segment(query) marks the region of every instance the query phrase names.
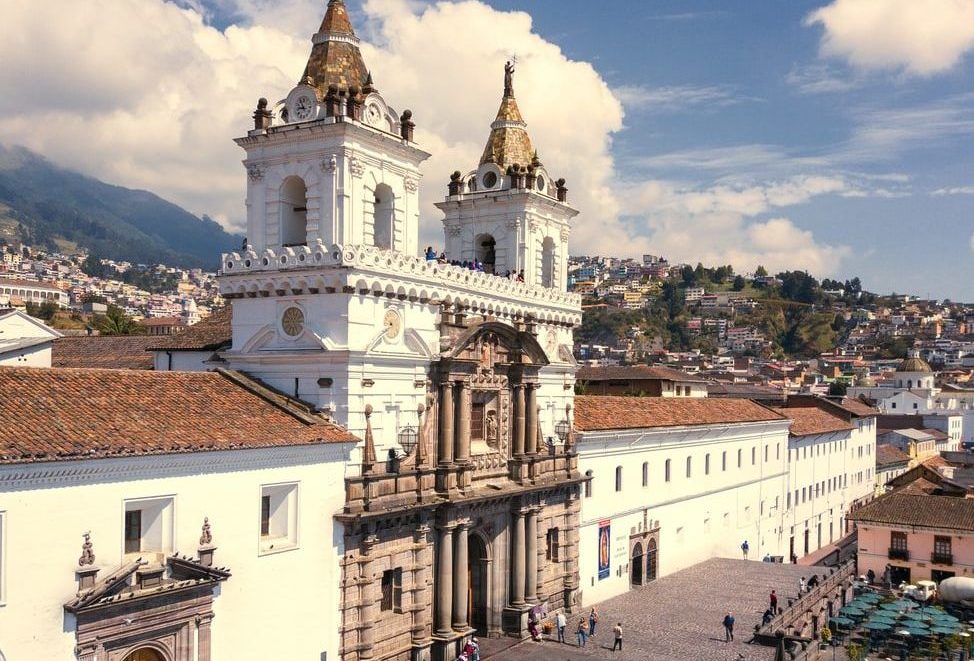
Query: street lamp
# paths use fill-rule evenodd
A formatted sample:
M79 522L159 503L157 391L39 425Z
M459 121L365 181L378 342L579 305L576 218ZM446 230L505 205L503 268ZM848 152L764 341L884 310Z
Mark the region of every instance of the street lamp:
M407 425L401 429L398 435L398 441L406 456L411 455L415 449L417 445L419 435L417 429L411 425Z
M564 444L569 437L572 426L570 419L571 405L566 405L565 410L565 418L555 425L555 432L559 439L560 439Z

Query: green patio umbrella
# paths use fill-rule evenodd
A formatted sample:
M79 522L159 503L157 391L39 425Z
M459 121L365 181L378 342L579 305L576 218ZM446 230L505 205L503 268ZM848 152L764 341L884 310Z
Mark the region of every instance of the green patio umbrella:
M938 625L933 627L932 630L935 633L941 635L952 635L959 632L957 627L943 626Z
M928 627L913 623L909 623L905 628L911 635L916 636L923 636L930 635L931 631Z
M866 592L857 596L856 599L867 601L876 602L880 601L882 598L879 594L871 592Z
M874 621L870 621L863 624L864 628L870 631L887 631L893 628L892 624L884 622Z
M829 619L831 620L829 621L839 627L849 627L855 623L852 619L840 616Z
M887 622L891 623L896 621L897 617L893 614L886 612L881 611L873 613L869 616L868 621L880 621Z
M886 602L879 605L880 610L894 611L898 611L905 610L904 606L900 605L898 601L892 602Z

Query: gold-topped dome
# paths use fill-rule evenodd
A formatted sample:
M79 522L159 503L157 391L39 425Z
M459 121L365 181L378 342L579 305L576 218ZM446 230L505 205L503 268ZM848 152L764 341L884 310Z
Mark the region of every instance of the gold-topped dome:
M369 78L369 72L365 64L358 45L359 41L354 32L343 0L329 0L326 12L318 32L312 38L313 47L307 64L301 79L302 83L310 79L322 98L326 95L329 86L334 85L342 91L354 86L361 88L365 86Z
M933 373L932 369L928 363L922 359L914 356L915 357L908 357L900 363L896 370L898 372L925 373Z
M508 61L505 65L505 79L504 94L495 119L491 126L491 132L479 164L494 163L504 170L515 164L525 167L531 164L536 154L515 98L513 90L514 65Z

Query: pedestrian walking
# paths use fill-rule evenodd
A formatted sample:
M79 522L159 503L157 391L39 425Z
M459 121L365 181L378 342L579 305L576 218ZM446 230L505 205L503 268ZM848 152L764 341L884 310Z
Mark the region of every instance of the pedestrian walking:
M725 629L725 642L730 642L734 640L733 627L734 627L735 619L731 612L727 612L723 620L723 625Z
M480 650L479 641L477 637L473 637L468 645L472 648L470 655L470 661L480 661Z
M528 629L530 635L533 640L538 641L542 641L538 628L538 622L533 614L529 616Z
M796 554L792 552L791 557L791 563L793 564L797 564L798 562L798 558Z
M567 619L564 613L560 612L555 615L555 622L558 642L565 643L565 630L567 626Z
M778 598L774 589L773 588L769 596L770 608L772 615L777 614L777 610Z
M741 546L741 548L743 555L744 560L748 559L749 545L746 539Z
M805 577L801 577L799 581L799 591L798 593L799 597L807 591L807 585Z
M589 632L587 623L584 617L579 620L576 631L577 639L579 647L586 647Z
M588 636L594 637L596 633L596 626L599 619L598 614L595 608L593 607L590 612L589 617L589 623Z
M622 626L620 621L613 628L614 637L614 641L612 651L616 651L617 650L622 651L623 637L623 631Z

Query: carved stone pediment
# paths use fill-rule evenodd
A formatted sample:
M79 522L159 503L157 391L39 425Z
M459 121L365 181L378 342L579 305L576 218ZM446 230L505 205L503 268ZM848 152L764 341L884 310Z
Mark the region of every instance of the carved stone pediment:
M457 360L477 362L480 370L484 372L492 371L499 365L534 365L540 367L550 364L546 354L534 335L502 323L488 321L474 324L465 329L461 329L449 347L447 357Z

